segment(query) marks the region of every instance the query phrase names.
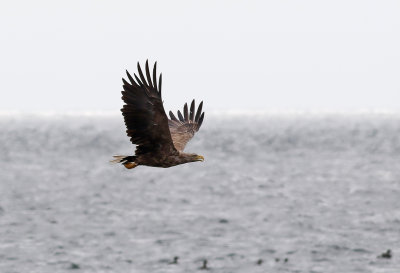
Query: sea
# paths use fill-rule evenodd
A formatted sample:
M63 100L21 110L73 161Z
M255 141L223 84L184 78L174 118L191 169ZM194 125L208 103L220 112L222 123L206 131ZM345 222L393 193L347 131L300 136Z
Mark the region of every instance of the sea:
M165 169L142 166L129 170L120 165L109 163L113 155L132 155L135 149L126 135L122 117L118 114L87 113L75 114L0 114L0 273L113 272L227 272L307 272L311 273L340 272L400 272L400 113L382 112L351 113L207 113L201 129L184 150L205 156L206 160ZM208 271L200 269L206 259ZM390 249L391 258L381 257Z

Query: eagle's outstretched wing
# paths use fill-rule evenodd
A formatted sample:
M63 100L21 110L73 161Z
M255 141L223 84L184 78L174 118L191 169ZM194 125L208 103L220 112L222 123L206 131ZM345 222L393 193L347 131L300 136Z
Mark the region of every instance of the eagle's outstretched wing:
M136 155L144 154L150 152L168 151L169 153L175 150L168 125L168 118L165 113L161 97L161 89L162 77L160 73L159 80L157 88L156 62L154 65L153 72L153 80L151 77L147 60L145 69L147 81L143 74L139 62L137 66L139 77L134 73L136 81L132 78L128 71L126 71L130 84L123 78L123 84L124 91L122 91L122 100L126 103L121 110L127 129L127 133L132 143L137 145L136 150Z
M168 120L169 128L174 145L177 150L181 152L183 151L186 145L194 135L200 128L204 118L204 113L202 110L203 102L201 102L195 115L195 100L193 100L190 109L190 114L188 111L188 107L186 102L184 106L183 115L178 109L178 120L175 116L171 110L169 113L170 119Z

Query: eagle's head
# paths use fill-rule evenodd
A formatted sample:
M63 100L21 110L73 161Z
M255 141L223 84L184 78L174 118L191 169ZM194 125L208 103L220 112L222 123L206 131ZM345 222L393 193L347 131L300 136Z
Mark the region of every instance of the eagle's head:
M203 156L192 153L181 153L180 157L186 162L184 163L193 162L200 161L204 161L204 157Z

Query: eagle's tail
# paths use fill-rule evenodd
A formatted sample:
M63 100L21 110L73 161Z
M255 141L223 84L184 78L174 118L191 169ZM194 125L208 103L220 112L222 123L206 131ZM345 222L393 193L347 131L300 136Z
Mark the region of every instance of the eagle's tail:
M121 163L128 169L132 169L139 165L135 162L136 157L134 156L127 156L115 155L117 156L112 156L115 158L109 162L114 163Z

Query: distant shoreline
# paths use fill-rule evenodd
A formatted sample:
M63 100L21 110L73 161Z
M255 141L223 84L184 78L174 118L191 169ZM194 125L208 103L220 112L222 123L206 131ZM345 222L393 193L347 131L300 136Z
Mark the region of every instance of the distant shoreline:
M313 109L304 110L298 109L287 109L283 110L279 109L257 110L212 110L206 111L206 114L211 117L219 116L218 117L224 116L233 117L241 116L243 117L282 116L338 116L349 116L347 115L356 116L366 115L383 116L400 116L400 109L397 110L393 109L356 109L352 110L318 109L317 110ZM78 117L119 117L121 114L119 110L110 110L102 111L104 110L82 111L21 111L17 110L3 111L0 110L0 117L61 117L65 116Z

